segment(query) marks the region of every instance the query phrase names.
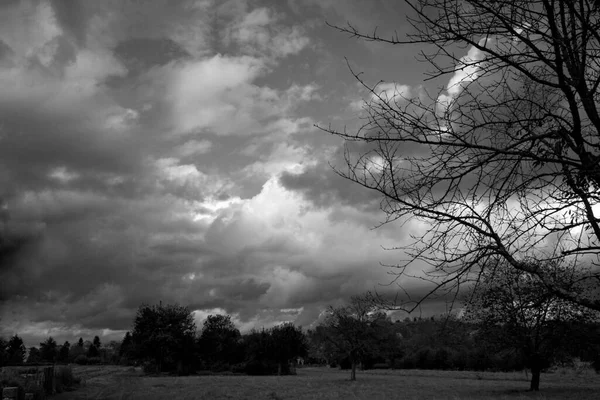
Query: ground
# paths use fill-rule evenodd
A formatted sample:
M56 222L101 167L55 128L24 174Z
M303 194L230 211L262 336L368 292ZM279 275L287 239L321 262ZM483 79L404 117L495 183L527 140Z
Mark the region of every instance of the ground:
M557 372L542 375L540 393L527 392L529 378L523 373L487 373L447 371L397 370L357 371L357 382L349 382L349 372L326 368L300 368L297 376L269 377L232 376L144 377L138 369L113 366L95 366L83 367L75 366L74 374L83 378L84 383L75 391L52 396L53 400L108 399L170 399L215 399L366 399L370 400L385 399L445 399L456 400L469 399L575 399L580 400L597 399L600 392L600 376L588 370L581 373L567 372Z

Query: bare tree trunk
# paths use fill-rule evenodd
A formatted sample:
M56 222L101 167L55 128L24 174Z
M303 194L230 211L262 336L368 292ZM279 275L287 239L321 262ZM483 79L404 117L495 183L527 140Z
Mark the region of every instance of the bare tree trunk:
M351 361L351 374L350 379L351 381L355 381L356 379L356 362L353 358Z
M532 367L532 374L530 386L530 390L533 391L539 391L539 387L541 370L538 366L534 366L536 367Z
M278 376L281 376L282 372L282 362L279 362L278 365Z

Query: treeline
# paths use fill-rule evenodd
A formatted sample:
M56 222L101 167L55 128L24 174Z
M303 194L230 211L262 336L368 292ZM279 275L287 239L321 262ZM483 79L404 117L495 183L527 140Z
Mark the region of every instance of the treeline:
M24 344L22 338L15 334L7 340L0 337L0 365L44 364L46 363L57 364L62 364L75 363L83 365L90 364L117 364L120 360L119 347L120 349L120 343L116 341L112 341L106 345L102 345L99 337L95 336L92 341L85 341L81 338L73 344L68 341L66 341L60 346L53 337L49 337L45 341L40 343L39 347L33 346L27 349Z
M293 363L297 357L306 356L308 350L306 337L300 328L289 323L281 324L270 329L254 330L245 335L241 334L228 315L210 315L204 322L201 330L197 332L192 313L186 306L161 305L143 305L138 309L132 332L127 332L120 347L121 363L130 364L141 364L147 373L173 372L184 376L199 371L243 373L252 375L285 374L294 373Z
M177 305L143 305L138 310L131 331L126 333L122 341L103 345L97 335L92 341L85 341L81 338L72 346L68 341L59 346L52 337L27 351L21 338L16 335L6 340L0 339L0 361L4 366L28 363L63 363L96 364L104 363L142 366L146 373L174 373L185 375L203 371L218 373L241 373L255 375L280 374L293 374L298 364L326 365L351 370L351 379L355 379L355 370L378 368L512 371L530 368L534 360L544 369L556 365L570 365L576 360L589 362L600 372L600 323L587 321L550 321L537 331L535 338L539 343L533 361L531 347L531 331L515 330L515 326L507 323L495 324L447 315L428 318L407 318L401 321L392 321L388 315L359 299L353 299L347 306L329 309L320 325L306 331L290 323L241 334L229 315L210 315L198 331L190 309Z

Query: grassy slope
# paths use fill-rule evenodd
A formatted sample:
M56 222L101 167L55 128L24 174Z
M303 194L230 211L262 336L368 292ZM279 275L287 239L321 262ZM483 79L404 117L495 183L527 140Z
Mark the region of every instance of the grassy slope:
M179 377L142 377L139 373L119 367L76 367L73 372L83 377L86 382L84 386L74 392L60 394L52 398L58 400L93 399L165 399L169 400L190 399L364 399L372 400L381 399L556 399L598 400L600 391L600 377L592 373L574 374L543 374L540 393L527 393L528 383L524 373L485 373L438 371L358 371L356 382L350 382L346 371L331 370L326 368L299 368L297 376L277 377L219 376Z

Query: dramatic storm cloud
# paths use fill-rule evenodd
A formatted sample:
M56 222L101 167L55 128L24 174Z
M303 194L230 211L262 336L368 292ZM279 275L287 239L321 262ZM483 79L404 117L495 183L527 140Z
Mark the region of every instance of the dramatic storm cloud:
M391 2L380 1L376 7L359 2L323 1L292 2L227 0L80 1L67 6L61 1L25 0L0 3L0 336L18 333L32 346L52 334L58 341L99 334L108 339L121 339L141 303L176 302L192 307L199 322L210 313L227 312L244 330L289 321L309 327L324 308L391 280L381 263L394 264L403 254L382 249L402 245L422 226L407 224L371 229L383 220L377 196L337 176L328 163L343 167L341 143L313 127L330 123L358 124L360 93L344 62L344 55L368 72L374 80L387 79L386 89L409 93L422 72L410 54L393 54L394 49L357 43L327 27L324 22L341 23L353 19L367 28L402 29L403 11ZM467 78L455 78L458 86Z

